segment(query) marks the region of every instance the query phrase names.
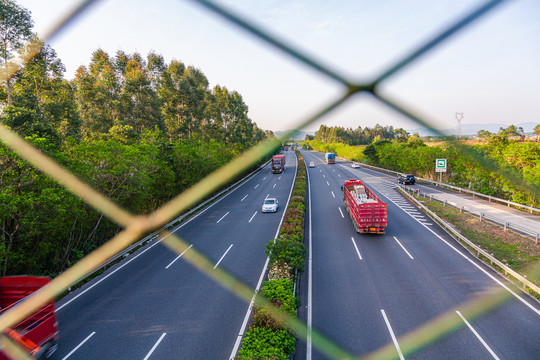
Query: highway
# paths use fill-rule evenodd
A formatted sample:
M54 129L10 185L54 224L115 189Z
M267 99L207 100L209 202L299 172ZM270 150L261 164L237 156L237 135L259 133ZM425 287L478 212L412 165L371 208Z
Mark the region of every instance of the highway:
M248 305L200 272L162 244L156 239L106 272L67 296L57 303L60 334L59 350L51 358L58 359L225 359L230 357L247 313ZM287 163L284 174L272 174L269 165L224 197L196 216L178 226L174 231L193 246L186 251L198 250L214 261L217 268L225 269L253 288L257 286L266 261L265 244L275 237L291 192L297 164L296 156L289 150L286 154ZM261 213L261 206L266 197L278 198L280 207L277 213Z
M428 359L538 359L540 352L540 305L471 255L396 190L396 179L370 170L351 168L349 163L337 161L335 165L325 164L321 153L302 151L307 165L312 160L316 166L308 169L310 194L309 198L311 238L310 263L300 285L302 306L298 315L307 322L311 317L312 326L340 346L354 354L366 355L388 344L395 347L395 358L404 358L399 347L399 337L410 332L442 314L450 312L463 323L461 328L407 358ZM345 179L360 178L384 201L388 203L389 224L384 235L361 235L356 233L343 205L341 187ZM477 320L462 317L460 306L479 295L490 291L494 287L503 287L512 294L510 301ZM319 351L302 341L297 344L297 359L326 359Z

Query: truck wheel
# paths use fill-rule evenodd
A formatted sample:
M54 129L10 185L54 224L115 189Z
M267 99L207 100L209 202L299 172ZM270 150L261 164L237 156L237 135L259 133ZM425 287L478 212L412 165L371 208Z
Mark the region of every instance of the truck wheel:
M57 341L52 341L50 344L49 348L47 350L43 355L44 358L47 359L51 357L56 351L58 349L58 345Z

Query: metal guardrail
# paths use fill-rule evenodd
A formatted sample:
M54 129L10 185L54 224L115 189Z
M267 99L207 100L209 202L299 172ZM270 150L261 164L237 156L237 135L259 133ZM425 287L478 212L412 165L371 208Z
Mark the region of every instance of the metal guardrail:
M502 203L508 206L514 206L519 208L528 210L531 213L535 212L540 214L540 209L530 206L525 205L507 200L480 193L467 189L462 188L448 184L435 181L427 179L416 177L417 180L424 182L433 184L440 187L444 187L460 192L471 194L471 195L484 198L491 202L492 201ZM399 176L403 173L374 166L358 162L359 165L375 170L392 174ZM338 157L341 160L348 162L354 162L344 158Z
M495 258L484 250L459 233L459 232L439 217L433 212L402 188L400 188L407 197L412 200L415 204L426 212L431 218L439 223L445 230L450 231L450 233L457 237L477 252L477 258L480 254L490 260L491 264L495 264L504 270L505 274L510 274L523 285L523 289L526 291L527 287L533 291L538 295L540 295L540 287L528 280L523 276L512 269L509 266Z
M456 203L451 201L438 199L431 194L424 193L417 189L413 189L407 188L402 185L398 185L401 189L408 192L415 193L419 196L423 196L431 200L435 200L440 202L445 205L449 205L455 208L460 210L460 212L465 211L474 215L478 216L480 220L485 219L503 227L505 231L508 229L514 230L533 239L537 245L540 238L540 233L536 232L524 227L519 225L491 215L483 213L462 205Z
M160 229L148 235L102 263L101 266L86 274L70 287L68 290L71 291L71 288L84 281L97 272L102 270L106 270L109 265L122 258L130 254L134 250L148 242L153 240L158 237L158 233L166 229L169 229L173 226L181 222L186 218L206 207L210 203L216 199L221 197L244 182L247 181L271 162L267 161L256 169L233 184L224 189L217 194L203 202L199 204L195 207L171 221Z

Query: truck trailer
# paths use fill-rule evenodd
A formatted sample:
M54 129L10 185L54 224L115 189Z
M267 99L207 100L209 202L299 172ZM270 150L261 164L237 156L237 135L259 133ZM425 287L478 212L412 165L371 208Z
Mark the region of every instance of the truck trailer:
M325 162L328 164L335 164L335 154L331 153L325 153Z
M282 173L284 171L285 163L285 155L283 154L279 154L281 155L276 155L272 157L272 170L274 174Z
M58 336L58 324L55 311L54 302L50 302L33 314L15 326L4 331L17 346L30 356L38 358L50 356L57 348ZM18 303L50 282L49 277L25 276L8 276L0 278L0 314L12 308L16 307ZM0 348L0 360L10 359L7 348Z
M365 185L361 180L355 179L345 180L343 187L343 195L344 205L352 220L355 230L359 233L368 233L383 234L388 223L387 204L383 202L370 190Z

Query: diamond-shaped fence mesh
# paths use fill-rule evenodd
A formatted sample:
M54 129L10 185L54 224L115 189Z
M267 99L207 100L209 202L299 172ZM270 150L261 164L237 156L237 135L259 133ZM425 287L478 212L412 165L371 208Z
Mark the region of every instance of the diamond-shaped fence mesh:
M299 121L288 128L293 129L279 139L269 140L252 148L233 161L219 169L148 216L133 215L115 204L25 141L12 131L0 126L0 139L22 157L70 191L123 228L116 236L55 278L46 287L17 306L15 310L5 312L0 318L0 330L4 331L19 322L56 297L106 261L149 233L157 230L163 243L180 255L189 247L184 240L166 230L159 230L179 214L190 208L255 164L264 155L269 155L282 140L286 140L297 130L301 130L338 108L358 93L367 93L389 108L440 135L445 135L430 122L401 105L395 100L380 94L377 90L381 84L413 63L456 34L467 29L469 25L486 17L490 11L501 4L504 0L489 1L475 9L418 48L402 58L380 74L375 74L369 82L357 82L333 71L297 49L277 39L248 19L237 15L221 5L205 0L191 0L201 5L201 9L228 20L232 26L240 27L246 34L272 46L285 57L301 63L342 86L343 94L336 99L329 99L327 105L313 111L313 115ZM464 325L456 321L455 311L451 310L401 337L399 341L403 354L411 354ZM199 251L190 251L182 258L249 304L255 291L224 270L214 268L215 264ZM315 330L310 332L304 323L276 310L276 314L302 339L311 336L313 346L333 358L357 358ZM500 288L460 306L461 312L473 319L493 309L509 298L510 294ZM43 40L47 42L67 29L68 25L84 16L88 8L98 0L81 1L79 5L69 12L45 35ZM366 357L384 359L396 357L393 344L389 343ZM23 358L28 356L21 352L2 335L0 341L8 346L10 353ZM2 73L0 80L4 81L15 72L16 68L7 66ZM41 49L36 48L27 50L27 61ZM538 273L540 267L537 263L528 274ZM537 196L540 192L538 187L531 187L531 191ZM258 305L267 305L263 299L257 298ZM498 171L497 167L486 163L492 171ZM508 173L501 173L506 177L513 176ZM461 146L461 151L468 151Z

